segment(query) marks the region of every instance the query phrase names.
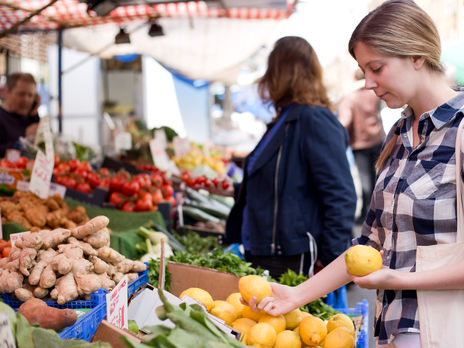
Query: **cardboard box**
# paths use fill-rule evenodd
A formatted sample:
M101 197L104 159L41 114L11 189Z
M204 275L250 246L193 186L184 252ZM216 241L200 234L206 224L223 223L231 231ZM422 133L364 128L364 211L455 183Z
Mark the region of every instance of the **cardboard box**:
M113 348L126 348L126 344L124 342L120 337L123 336L130 338L137 342L141 342L142 338L136 335L130 331L126 329L121 329L111 324L107 320L103 319L99 325L94 335L91 340L91 342L95 342L100 341L110 343Z
M195 266L180 263L168 262L168 270L171 274L171 283L170 292L176 296L179 296L186 289L192 287L199 287L209 292L214 300L226 300L229 295L234 292L238 292L238 285L239 277L227 272L219 271L207 268Z

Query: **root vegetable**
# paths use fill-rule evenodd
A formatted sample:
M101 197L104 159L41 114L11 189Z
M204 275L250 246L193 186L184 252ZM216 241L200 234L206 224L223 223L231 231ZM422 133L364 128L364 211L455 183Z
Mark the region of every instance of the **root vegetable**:
M115 286L115 282L109 278L106 274L100 274L98 275L94 273L88 274L81 274L75 275L75 279L78 287L79 294L84 294L88 295L100 289L107 289L107 290L111 289Z
M33 298L23 303L17 311L22 314L27 319L30 324L37 324L41 327L46 329L61 330L64 328L74 324L77 319L77 313L71 309L61 309L50 307L43 301L39 299Z
M128 278L128 283L130 283L137 279L138 277L138 273L128 273L126 274Z
M98 250L98 257L106 262L108 262L114 265L118 265L117 264L125 259L125 257L113 249L109 247L103 247L99 249Z
M57 254L52 260L50 264L55 272L57 272L63 275L69 273L72 269L73 265L70 259L65 256L67 255L61 254Z
M47 296L50 290L39 287L36 287L33 291L33 293L34 297L39 298L43 298Z
M46 266L49 264L56 255L56 251L52 249L46 249L48 250L43 250L39 251L38 258L38 262L31 271L29 276L28 281L30 285L36 285L39 283L41 275Z
M77 206L76 208L67 215L68 219L69 219L78 225L84 224L85 223L89 221L85 207L81 206Z
M117 272L113 274L112 279L116 282L114 283L119 283L121 281L124 276L124 274L120 272Z
M83 250L79 247L77 245L67 244L59 244L58 247L59 252L65 254L68 258L73 259L82 259L83 257Z
M82 239L87 236L92 234L104 228L108 225L109 221L109 219L105 216L98 216L94 218L93 218L83 225L77 227L72 230L72 235L78 239Z
M55 211L60 209L60 205L59 204L53 197L50 197L46 199L44 203L48 207L50 211Z
M42 247L43 243L41 236L39 233L29 233L31 234L22 235L20 239L16 241L15 246L22 249L27 248L39 249Z
M54 248L58 245L62 243L71 235L71 231L67 229L59 228L51 231L47 230L40 231L39 233L43 243L42 249Z
M131 272L141 272L146 270L147 269L147 265L145 263L138 261L133 261L132 266Z
M55 285L56 281L56 277L55 273L51 264L50 264L45 267L40 277L39 284L40 288L48 289Z
M46 216L48 209L44 206L42 206L44 209L37 210L37 206L33 203L29 203L23 208L25 216L30 223L34 226L40 227L44 227L47 223Z
M5 217L9 220L8 221L19 223L18 224L27 230L30 230L32 226L28 219L25 218L22 213L17 210L13 210L15 211L12 211L5 213Z
M56 228L61 227L64 221L64 217L65 219L63 212L60 210L55 210L46 214L46 224L52 228Z
M21 252L19 258L19 270L23 275L28 276L30 275L29 269L33 267L35 264L35 259L37 255L37 250L32 248L23 248Z
M16 289L15 289L14 293L17 299L24 302L25 301L30 300L28 299L33 298L33 294L32 291L29 290L24 288L18 288Z
M88 273L93 271L93 264L89 261L85 259L81 258L83 259L76 259L72 260L73 265L72 272L75 276L79 274L88 274Z
M104 228L84 238L85 241L95 248L99 248L110 245L110 236L109 232L107 228Z
M124 274L129 272L130 271L131 271L133 264L132 265L132 260L126 259L124 259L116 265L116 267L117 271L122 273Z
M107 273L109 269L109 265L104 261L95 256L90 256L89 259L90 263L91 261L94 267L94 272L98 274Z
M76 299L79 295L77 284L74 277L71 272L63 276L58 279L54 291L53 289L52 294L56 289L56 295L57 293L56 299L58 304L63 304Z
M0 270L0 293L11 293L17 289L18 288L22 287L24 277L23 276L23 275L17 272L12 272L8 270Z
M0 268L1 269L10 271L15 272L19 270L19 258L16 259L12 261L8 262L7 262L2 266ZM8 261L8 258L5 258L6 261Z
M69 239L68 237L68 243L75 245L82 249L84 254L87 256L93 256L97 255L97 251L88 243L78 240L74 237L70 237Z
M71 230L77 227L76 223L73 222L73 221L66 218L65 220L64 218L63 227L70 230Z

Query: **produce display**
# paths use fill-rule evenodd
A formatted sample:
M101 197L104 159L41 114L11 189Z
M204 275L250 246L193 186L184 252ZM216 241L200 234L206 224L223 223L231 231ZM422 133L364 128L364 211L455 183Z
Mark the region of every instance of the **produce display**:
M189 152L187 154L180 156L173 156L172 159L179 169L184 170L193 170L197 167L203 165L208 167L214 170L218 174L225 174L226 169L225 162L223 155L219 150L210 149L207 156L201 146L191 143Z
M46 199L42 199L30 192L16 191L12 197L0 197L0 206L2 217L2 223L9 222L15 222L27 230L32 231L38 231L42 229L48 229L61 228L71 229L88 221L89 219L84 207L78 206L72 211L67 204L59 195L55 195Z
M73 325L77 320L77 313L71 309L61 309L48 306L43 300L36 298L30 298L21 305L18 310L28 321L32 325L36 324L45 329L52 329L58 331L66 327Z
M44 298L49 297L59 304L63 304L78 298L88 298L90 294L100 289L112 289L126 273L130 282L138 277L138 272L145 270L146 266L143 262L128 260L116 251L109 247L110 239L109 231L106 227L110 221L104 216L97 216L83 225L70 229L43 230L22 236L15 244L10 253L9 257L0 260L0 293L13 293L18 300L25 301L33 297Z
M7 315L9 322L11 334L16 347L21 348L41 348L45 347L50 348L66 348L70 347L89 348L111 348L110 344L102 342L89 343L82 340L62 340L55 330L47 329L30 324L23 314L19 312L16 313L13 309L0 301L0 313ZM2 330L2 334L6 334L6 332Z

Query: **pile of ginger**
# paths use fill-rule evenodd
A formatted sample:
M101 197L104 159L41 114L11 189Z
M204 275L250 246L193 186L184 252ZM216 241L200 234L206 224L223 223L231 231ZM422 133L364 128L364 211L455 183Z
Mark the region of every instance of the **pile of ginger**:
M0 293L13 293L19 301L25 301L33 297L42 298L49 297L60 305L79 298L89 299L91 293L99 289L111 289L127 274L129 283L138 277L138 272L146 270L146 265L142 262L129 260L113 249L109 247L110 239L108 228L109 219L104 216L97 216L83 225L70 229L59 228L54 230L43 230L24 235L15 244L10 253L9 257L0 260Z
M28 231L36 232L45 229L52 229L62 227L62 228L71 229L88 221L89 220L84 206L78 206L72 211L67 203L58 195L51 196L46 199L42 199L31 192L16 191L12 197L0 197L0 206L2 218L2 223L7 222L16 222Z

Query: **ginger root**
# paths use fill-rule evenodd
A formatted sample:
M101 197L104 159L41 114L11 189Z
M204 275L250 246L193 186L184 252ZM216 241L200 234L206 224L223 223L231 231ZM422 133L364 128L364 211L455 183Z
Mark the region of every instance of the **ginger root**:
M98 250L98 257L106 262L116 265L117 264L125 259L125 257L112 248L106 246L99 249Z
M99 248L110 245L110 234L108 228L104 228L84 238L84 241L88 243L93 247L98 249Z
M72 230L72 234L75 238L79 239L83 239L83 238L96 232L104 228L108 225L109 221L109 219L105 216L97 216L90 220L86 223L83 225L77 227Z
M4 270L0 270L0 293L10 293L14 292L17 288L21 288L23 283L23 275L16 271L12 272L8 270L2 269Z
M72 272L71 272L61 277L57 280L55 288L52 290L51 294L52 298L56 298L58 304L63 304L76 299L79 295L79 294L75 279Z
M38 261L37 263L31 271L29 276L28 281L30 285L36 285L39 283L41 275L46 266L49 264L56 255L56 251L52 249L46 249L48 250L43 250L39 251L38 256Z

